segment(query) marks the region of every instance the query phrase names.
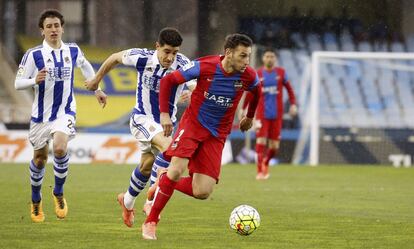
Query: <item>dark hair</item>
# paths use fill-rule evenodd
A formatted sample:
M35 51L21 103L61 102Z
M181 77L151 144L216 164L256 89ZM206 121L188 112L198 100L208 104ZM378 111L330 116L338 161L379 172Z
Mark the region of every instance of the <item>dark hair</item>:
M167 28L163 28L159 33L158 38L158 42L160 46L162 46L166 44L171 46L176 47L181 46L183 40L180 33L177 29L169 27L165 27Z
M224 50L225 50L228 48L233 49L240 45L247 47L251 47L253 43L251 39L251 38L246 35L237 33L233 34L231 34L225 37Z
M270 47L266 47L263 51L263 55L268 52L274 53L277 58L279 56L278 52L274 49Z
M63 16L58 10L52 9L46 9L41 15L39 19L39 20L38 24L39 28L44 28L43 25L45 19L48 18L53 17L51 18L56 17L60 20L61 26L63 26L65 22Z

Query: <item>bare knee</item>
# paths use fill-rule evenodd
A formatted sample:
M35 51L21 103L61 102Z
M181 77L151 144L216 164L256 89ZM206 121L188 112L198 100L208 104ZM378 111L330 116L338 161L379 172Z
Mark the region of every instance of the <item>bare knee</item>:
M67 152L67 148L66 144L55 144L53 147L53 152L56 157L63 157L65 156Z
M204 200L208 198L212 192L212 188L206 187L204 187L204 188L193 185L193 194L194 198Z
M194 194L193 192L194 198L198 199L203 200L207 199L210 195L210 193L206 192L194 192Z
M35 155L33 159L35 166L40 169L43 169L46 163L47 163L47 159L48 159L47 155Z

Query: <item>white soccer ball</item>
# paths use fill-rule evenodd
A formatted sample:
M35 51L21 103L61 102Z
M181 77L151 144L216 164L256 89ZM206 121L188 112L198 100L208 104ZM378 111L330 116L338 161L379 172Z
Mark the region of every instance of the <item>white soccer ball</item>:
M260 216L257 210L254 208L248 205L241 205L237 207L231 212L231 214L229 220L230 227L238 233L238 234L246 236L249 235L255 231L260 225Z

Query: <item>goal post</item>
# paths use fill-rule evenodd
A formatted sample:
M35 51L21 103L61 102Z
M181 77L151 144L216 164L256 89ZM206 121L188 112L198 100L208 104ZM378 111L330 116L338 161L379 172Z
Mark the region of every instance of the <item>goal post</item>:
M309 141L309 163L312 167L318 165L320 161L320 143L321 139L320 130L320 115L321 97L325 99L325 96L321 96L321 84L322 80L321 69L324 64L355 65L359 67L366 66L358 63L362 61L368 61L367 67L371 67L375 68L375 72L383 70L394 71L389 74L394 76L397 70L408 73L407 79L413 86L414 74L414 53L371 52L334 52L318 51L312 53L311 62L311 72L310 99L307 106L300 108L305 108L310 112L309 118L303 118L303 125L302 129L309 129L310 136ZM362 77L368 77L377 79L381 77L374 75L364 75L368 72L372 74L373 71L362 72ZM410 129L414 128L414 123L407 122L401 127ZM375 89L366 90L367 94L377 94ZM399 109L405 109L401 112L407 111L407 107L399 103ZM353 103L352 94L348 94L348 102ZM341 90L344 90L344 84L342 84L342 89L337 89L341 95ZM335 100L339 96L329 96ZM391 96L386 98L397 98L400 96ZM351 124L347 128L353 128L355 124ZM379 94L379 98L384 102L383 97ZM386 124L377 124L386 128ZM402 63L395 63L396 60L404 62ZM398 81L394 80L392 82L398 84ZM326 87L339 87L333 85ZM408 93L400 93L401 96ZM392 88L391 83L390 81L390 87ZM369 104L364 103L365 106ZM398 92L398 89L394 91Z

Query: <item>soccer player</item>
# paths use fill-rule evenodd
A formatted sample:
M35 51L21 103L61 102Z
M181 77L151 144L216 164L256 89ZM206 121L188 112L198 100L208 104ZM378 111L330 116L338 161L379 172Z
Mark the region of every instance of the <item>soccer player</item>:
M152 50L139 48L134 48L115 53L106 59L93 79L85 83L87 89L92 90L97 89L99 83L108 72L117 64L121 64L135 67L138 73L137 78L136 104L132 112L130 120L130 129L133 136L139 141L139 145L141 152L141 161L132 173L128 190L124 193L120 193L117 199L122 208L123 214L122 213L124 223L130 228L134 222L134 208L135 200L138 195L145 187L150 177L152 168L155 160L155 166L164 167L168 167L169 161L164 158L162 153L159 153L156 160L154 154L157 151L164 152L168 147L172 140L170 135L164 136L163 129L160 123L159 96L160 79L175 70L183 67L190 63L189 59L182 54L178 52L182 43L182 37L178 30L173 28L165 28L160 31L157 42L155 44L156 49ZM176 104L185 85L181 85L174 88L167 104L168 112L172 119L172 122L177 122L175 117L177 109ZM193 89L196 83L194 80L186 84L189 89ZM144 206L144 211L149 213L150 203L147 202ZM155 177L155 171L152 176Z
M259 68L257 72L261 82L261 93L255 119L256 137L257 169L256 179L260 180L269 178L269 161L277 154L280 144L280 135L282 126L283 110L283 88L286 88L289 98L290 105L289 112L292 117L297 114L297 109L294 92L288 79L285 69L277 66L277 56L274 50L269 48L264 51L262 58L263 67ZM252 96L248 96L246 102L248 100Z
M30 163L30 178L32 191L31 218L33 222L43 222L45 217L42 207L42 201L41 188L48 156L49 144L50 139L53 139L53 160L55 180L55 185L53 191L53 197L55 205L55 211L58 218L62 219L66 217L68 210L68 206L63 194L63 187L68 173L69 157L67 150L68 141L75 137L75 125L76 105L73 92L74 66L80 67L84 77L88 79L94 76L94 71L91 65L86 59L78 46L73 43L63 43L61 39L63 32L64 19L61 13L55 10L45 10L41 15L38 23L41 33L44 38L43 44L28 50L23 57L18 70L14 86L17 90L29 88L33 88L35 96L33 106L29 134L29 138L34 150L34 156ZM106 95L100 89L94 92L103 108L106 104Z
M250 59L252 42L250 38L241 34L227 35L224 46L225 56L214 55L201 58L168 75L161 80L160 97L161 124L164 130L164 135L169 136L174 128L170 118L168 101L176 87L185 82L192 79L197 79L197 85L192 94L190 105L184 113L174 137L173 141L166 152L166 156L172 156L171 164L167 172L158 175L158 184L159 188L155 197L151 212L142 226L142 238L152 240L156 239L155 231L159 218L160 213L172 195L175 189L198 199L206 199L212 193L214 185L218 182L219 177L222 152L227 135L230 133L237 105L244 91L252 91L255 97L250 103L247 115L240 122L240 130L245 131L251 128L259 94L258 84L259 80L255 70L248 65ZM186 177L181 177L188 165L190 176Z

